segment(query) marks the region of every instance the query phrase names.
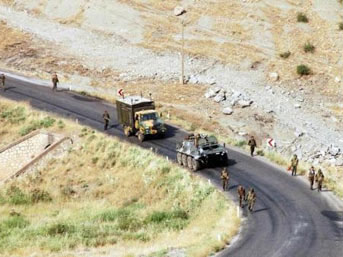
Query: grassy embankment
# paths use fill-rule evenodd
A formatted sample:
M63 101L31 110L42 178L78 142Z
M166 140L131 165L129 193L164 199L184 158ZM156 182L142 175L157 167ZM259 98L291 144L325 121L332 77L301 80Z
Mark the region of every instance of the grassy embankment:
M44 128L50 131L62 132L77 136L78 140L63 159L53 159L48 162L45 168L2 186L0 190L0 256L27 256L34 252L43 257L50 253L61 256L68 252L69 256L76 256L85 248L90 248L91 256L115 254L119 256L153 255L166 253L172 247L186 252L187 256L205 256L222 248L237 232L240 222L236 215L235 206L211 185L179 167L147 150L118 141L103 134L56 117L34 111L28 106L1 99L0 108L0 147L35 129Z

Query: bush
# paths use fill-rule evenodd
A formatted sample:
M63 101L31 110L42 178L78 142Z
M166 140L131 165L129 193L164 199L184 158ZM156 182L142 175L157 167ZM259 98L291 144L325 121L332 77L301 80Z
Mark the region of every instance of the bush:
M310 43L311 42L306 42L303 47L303 48L306 54L307 53L309 52L312 53L315 51L315 46Z
M280 53L280 55L279 56L284 59L287 59L291 54L291 52L289 51L285 51L287 52Z
M297 68L297 74L302 75L300 76L306 75L310 75L311 73L311 72L310 68L305 65L298 65Z
M21 191L21 189L15 186L12 186L7 190L8 200L9 203L15 205L29 204L31 201L31 200L30 196Z
M308 23L308 19L306 15L303 13L298 13L297 16L297 21L299 22Z
M19 134L22 136L24 136L35 130L43 128L47 128L51 127L55 123L55 119L52 118L48 116L43 119L39 121L34 121L32 122L28 125L20 129Z
M343 30L343 22L341 22L338 24L339 30Z
M25 108L21 107L17 107L11 110L5 110L1 112L0 117L4 119L9 121L9 122L13 124L17 124L21 122L21 121L25 121Z
M0 226L1 229L0 230L4 230L8 229L10 230L16 228L23 228L27 227L30 223L30 222L26 220L21 216L14 216L9 218L5 220L4 220Z
M44 202L48 202L52 201L52 199L49 193L43 190L38 189L34 189L31 194L31 199L32 203Z
M47 230L48 235L53 236L64 235L68 233L70 234L71 233L75 232L75 228L74 226L62 223L55 223L57 224L50 225Z

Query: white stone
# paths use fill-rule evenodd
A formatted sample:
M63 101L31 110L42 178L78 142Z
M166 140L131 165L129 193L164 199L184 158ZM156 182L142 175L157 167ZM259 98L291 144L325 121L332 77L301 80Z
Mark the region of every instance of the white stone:
M228 115L234 114L233 113L233 111L231 107L226 107L222 110L223 114Z
M214 101L218 103L223 101L226 100L225 93L224 92L222 93L217 94L214 98Z
M174 9L174 14L175 16L179 16L185 13L187 11L181 6L176 6Z
M238 103L238 105L242 107L242 108L249 107L253 102L254 101L244 100L239 100Z
M273 81L278 81L279 79L279 74L275 72L271 72L270 74L269 72L269 78Z
M335 81L336 83L340 83L341 82L341 78L337 77L335 77Z
M294 107L298 109L302 107L301 106L300 104L295 104Z

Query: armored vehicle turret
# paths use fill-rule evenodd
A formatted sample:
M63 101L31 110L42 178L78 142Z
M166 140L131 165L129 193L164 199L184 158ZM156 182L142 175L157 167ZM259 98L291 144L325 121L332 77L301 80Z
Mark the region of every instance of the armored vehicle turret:
M210 136L201 134L195 135L191 134L184 139L182 143L176 146L177 156L177 161L179 164L189 168L194 171L196 171L203 167L215 165L227 165L228 159L227 152L224 146L220 144L215 136Z

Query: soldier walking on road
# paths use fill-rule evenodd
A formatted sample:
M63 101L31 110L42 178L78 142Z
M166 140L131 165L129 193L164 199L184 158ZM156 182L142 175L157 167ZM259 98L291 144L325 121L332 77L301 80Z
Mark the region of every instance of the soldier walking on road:
M4 74L1 74L0 77L0 85L3 89L5 92L5 79L6 79Z
M53 73L52 78L52 83L53 85L52 90L55 91L56 91L57 87L57 85L59 82L59 81L58 77L56 73L57 72Z
M324 180L324 176L321 170L322 169L319 169L316 175L317 188L318 192L322 191L322 187Z
M250 145L250 151L252 157L254 153L254 151L257 145L256 141L252 135L249 141L248 142L249 147Z
M223 188L224 192L225 190L226 192L227 188L229 181L229 174L226 167L222 170L221 176Z
M104 123L104 130L107 130L108 128L109 123L110 119L110 116L108 112L106 111L108 110L105 110L103 115Z
M294 154L292 159L291 160L291 166L292 176L296 176L297 174L297 168L299 160L298 159L296 154Z
M312 165L309 171L308 176L308 177L310 184L310 189L313 190L313 188L315 177L315 170L313 166Z
M249 211L253 211L255 202L256 202L256 195L253 188L251 188L248 193L247 197L248 203L248 207Z
M239 197L239 204L242 209L243 207L243 200L244 202L246 200L246 196L244 187L241 185L239 185L237 189L237 190Z

